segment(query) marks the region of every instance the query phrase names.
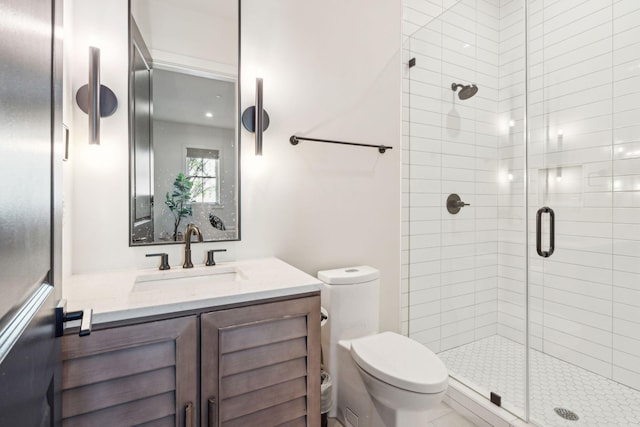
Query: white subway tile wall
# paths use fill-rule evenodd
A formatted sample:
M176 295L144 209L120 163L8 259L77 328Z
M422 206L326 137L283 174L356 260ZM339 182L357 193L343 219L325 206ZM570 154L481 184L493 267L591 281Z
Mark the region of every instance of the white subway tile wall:
M640 4L632 0L623 0L613 3L613 183L613 309L613 333L612 378L640 390Z
M525 343L525 281L526 277L525 218L525 172L524 132L525 124L525 39L524 0L500 0L500 74L499 109L500 120L498 166L499 193L498 198L498 221L499 225L498 238L498 334L518 342ZM522 397L518 396L517 400L507 398L519 406L523 405Z
M438 352L496 334L498 322L498 193L497 168L498 164L499 50L499 0L419 1L405 1L405 59L416 58L416 65L405 73L403 160L404 222L403 267L403 331ZM451 88L452 83L477 84L479 92L470 99L460 100ZM458 194L468 204L455 215L448 213L445 206L447 197L452 193Z
M640 222L640 205L633 203L640 191L640 152L635 148L640 140L640 89L633 84L640 81L640 3L634 0L553 2L537 0L532 2L529 18L530 62L530 164L530 219L539 206L552 205L556 214L556 252L547 260L531 255L531 290L534 301L532 332L535 349L640 390L640 298L640 234L632 232ZM532 220L529 224L530 241L533 241L535 225Z
M417 58L414 69L405 68L403 130L403 331L438 353L495 334L523 344L525 329L525 216L524 212L525 48L524 0L404 0L404 59ZM528 43L529 207L528 217L532 347L538 350L640 390L640 2L636 0L528 0ZM535 252L535 213L540 206L552 206L556 216L556 249L552 257L543 260ZM452 82L480 86L475 97L461 102L450 88ZM447 194L458 193L469 205L453 216L444 209Z

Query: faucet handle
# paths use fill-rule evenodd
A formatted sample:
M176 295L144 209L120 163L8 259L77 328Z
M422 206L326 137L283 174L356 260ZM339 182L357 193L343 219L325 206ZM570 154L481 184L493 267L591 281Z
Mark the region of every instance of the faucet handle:
M168 262L168 254L166 253L154 253L150 254L146 254L146 257L159 256L161 259L161 264L159 268L159 270L166 270L170 269L170 266Z
M207 251L207 260L205 264L207 266L215 266L216 264L214 258L214 254L217 252L226 252L226 249L213 249Z

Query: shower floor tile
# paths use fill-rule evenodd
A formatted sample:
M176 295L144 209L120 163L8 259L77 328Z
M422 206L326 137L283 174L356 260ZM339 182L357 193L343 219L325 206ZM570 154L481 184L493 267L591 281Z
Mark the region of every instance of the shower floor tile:
M640 426L640 392L556 358L534 350L531 354L531 420L544 427L605 427L610 426L623 427ZM524 346L508 339L498 336L493 336L469 344L439 353L439 356L447 366L452 376L488 397L490 392L494 392L502 396L502 407L519 415L523 414L525 373ZM554 412L554 408L565 408L577 414L579 419L575 421L565 420Z

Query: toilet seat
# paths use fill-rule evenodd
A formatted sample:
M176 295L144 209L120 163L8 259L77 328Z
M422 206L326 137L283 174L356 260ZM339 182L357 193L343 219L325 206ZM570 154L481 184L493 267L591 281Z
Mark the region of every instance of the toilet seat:
M351 342L351 355L358 366L375 378L399 388L419 393L438 393L446 390L448 382L448 372L445 365L436 354L421 344L407 337L391 332L385 332L356 339Z

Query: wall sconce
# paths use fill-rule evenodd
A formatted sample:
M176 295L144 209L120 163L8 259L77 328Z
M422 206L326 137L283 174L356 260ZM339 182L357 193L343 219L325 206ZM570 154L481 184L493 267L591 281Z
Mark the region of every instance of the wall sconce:
M255 106L249 107L242 113L242 125L250 132L255 132L255 154L258 156L262 156L262 142L263 132L267 130L270 123L270 119L268 114L263 107L263 78L256 78Z
M107 87L100 84L100 49L93 47L89 47L89 83L80 87L76 94L76 101L80 109L88 115L89 121L89 144L100 145L100 117L110 117L116 110L118 105L117 99L113 91Z

